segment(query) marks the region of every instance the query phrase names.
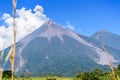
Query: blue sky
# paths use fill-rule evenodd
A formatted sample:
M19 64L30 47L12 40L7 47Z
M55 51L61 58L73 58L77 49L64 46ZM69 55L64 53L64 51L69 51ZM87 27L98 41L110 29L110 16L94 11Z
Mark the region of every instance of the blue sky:
M20 8L24 7L28 9L35 9L33 8L37 5L41 5L44 9L44 14L46 14L48 18L49 18L58 23L64 26L66 25L66 22L69 22L74 26L75 30L81 34L83 34L89 36L93 34L95 32L99 30L103 30L104 29L115 33L120 35L120 0L18 0L17 7L17 9L22 9ZM2 13L7 13L11 14L11 0L1 0L0 3L0 17L4 14ZM1 22L0 24L2 24Z

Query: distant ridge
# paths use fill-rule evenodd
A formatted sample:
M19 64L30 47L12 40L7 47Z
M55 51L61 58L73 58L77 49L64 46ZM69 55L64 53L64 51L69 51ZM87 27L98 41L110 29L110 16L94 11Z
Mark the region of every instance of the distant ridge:
M91 38L95 39L107 45L120 50L120 42L119 44L120 39L120 35L118 35L114 33L104 30L101 30L97 32L92 35Z

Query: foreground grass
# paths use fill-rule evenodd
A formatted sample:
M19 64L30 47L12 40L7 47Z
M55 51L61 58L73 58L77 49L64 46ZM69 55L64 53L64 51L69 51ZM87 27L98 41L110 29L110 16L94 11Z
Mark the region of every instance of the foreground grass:
M52 80L54 79L47 79L47 77L34 77L32 78L15 78L15 80ZM73 78L63 77L56 77L56 79L55 80L75 80ZM3 80L12 80L10 79L4 78Z
M110 76L110 74L105 74L107 75L97 76L98 75L94 76L96 75L92 76L93 77L81 75L81 77L62 77L52 76L38 77L22 78L16 78L13 80L112 80ZM5 78L1 80L12 80L10 78L8 79L9 78ZM120 80L120 78L117 78L116 76L115 80Z

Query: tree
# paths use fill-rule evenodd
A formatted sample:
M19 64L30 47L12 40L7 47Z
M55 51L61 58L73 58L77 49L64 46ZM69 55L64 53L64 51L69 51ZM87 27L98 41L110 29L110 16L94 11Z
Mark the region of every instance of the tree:
M118 70L120 70L120 63L118 66Z
M83 80L100 80L100 77L105 76L107 74L105 72L97 68L92 71L91 72L87 72L81 73L76 76L77 78L81 78Z
M1 77L6 78L11 78L11 74L12 76L11 71L12 70L5 70L7 71L3 71L3 76Z
M94 75L101 76L105 75L105 72L102 70L97 68L92 71L92 72Z
M81 78L83 80L88 80L89 74L88 72L83 72L85 73L81 73L76 76L77 78Z

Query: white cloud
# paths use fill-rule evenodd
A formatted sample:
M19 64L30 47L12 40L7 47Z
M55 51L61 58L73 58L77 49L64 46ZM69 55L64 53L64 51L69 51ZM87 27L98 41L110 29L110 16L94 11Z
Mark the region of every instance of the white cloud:
M70 29L75 30L74 26L68 21L66 23L68 24L64 27L66 27Z
M38 5L36 6L35 7L34 12L39 16L40 15L44 12L43 7Z
M27 9L23 7L24 8L18 9L16 11L16 16L15 21L16 21L17 37L17 41L21 39L38 28L48 20L48 19L44 13L43 15L44 10L43 10L42 6L37 5L32 11L31 9L27 10ZM0 26L0 50L5 44L7 48L9 46L13 43L13 31L12 22L12 18L10 14L4 13L1 19L5 22L2 24L4 25Z

